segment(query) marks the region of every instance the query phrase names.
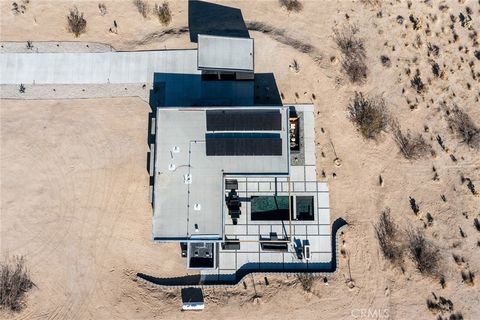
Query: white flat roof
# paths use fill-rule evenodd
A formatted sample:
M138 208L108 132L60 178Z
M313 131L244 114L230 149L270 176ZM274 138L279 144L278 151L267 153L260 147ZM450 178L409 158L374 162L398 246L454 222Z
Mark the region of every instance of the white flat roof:
M214 70L237 71L254 72L254 44L252 38L239 38L204 35L198 35L198 68L202 70Z
M153 239L162 241L187 239L196 237L205 239L210 238L220 239L223 235L223 206L225 201L223 191L224 174L271 175L285 175L289 174L288 113L288 107L259 107L259 109L280 109L282 119L279 133L282 140L282 155L270 156L207 156L205 140L207 131L206 126L206 110L225 109L225 108L192 108L157 108L155 159L154 212L153 221ZM186 184L185 179L189 174L191 178L190 182ZM233 107L237 110L243 107Z

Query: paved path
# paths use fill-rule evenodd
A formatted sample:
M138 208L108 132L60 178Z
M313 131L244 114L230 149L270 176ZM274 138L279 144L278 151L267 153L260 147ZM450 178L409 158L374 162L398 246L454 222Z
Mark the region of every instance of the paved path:
M162 51L122 52L72 53L0 53L0 84L105 84L152 83L154 72L181 74L201 74L197 69L197 50L166 50Z

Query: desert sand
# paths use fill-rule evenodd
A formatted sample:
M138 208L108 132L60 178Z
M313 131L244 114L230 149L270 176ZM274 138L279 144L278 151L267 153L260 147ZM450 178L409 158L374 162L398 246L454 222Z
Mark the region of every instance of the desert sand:
M241 9L245 22L260 22L282 32L276 34L250 31L250 36L255 38L255 72L273 72L284 103L314 103L316 108L317 172L324 171L330 187L331 221L342 216L349 224L339 238L345 241L338 272L328 277L328 285L318 278L311 292L305 292L294 276L267 276L269 284L261 277L249 277L235 288L205 289L206 310L198 313L180 312L179 290L162 290L136 281L135 273L142 272L155 276L173 276L186 273L176 245L156 245L151 242L151 208L148 197L148 174L146 170L148 118L149 105L139 98L124 98L68 100L1 100L1 256L25 254L35 287L27 295L24 309L18 313L1 312L2 317L17 319L300 319L433 319L459 312L467 319L480 319L478 279L472 284L462 282L461 271L469 270L478 276L480 235L472 221L480 216L480 197L469 191L461 176L468 177L480 190L480 151L469 147L449 129L444 110L455 105L465 111L480 127L480 61L476 56L480 26L480 3L476 1L303 1L303 10L297 13L280 8L277 1L226 1L217 3ZM24 14L11 14L11 1L1 1L0 41L78 41L106 43L118 50L193 48L187 33L163 36L163 31L187 26L187 2L170 1L173 15L171 24L164 28L153 16L145 20L129 1L105 1L108 13L102 17L95 1L30 1ZM380 251L373 227L381 213L387 206L401 229L420 228L439 249L440 267L447 286L443 289L438 279L420 274L406 254L402 268L387 261ZM346 107L356 91L384 98L390 115L397 119L403 130L421 134L432 147L435 155L407 161L401 154L390 132L384 132L375 140L365 140L346 116ZM364 42L369 72L365 84L351 84L341 69L341 56L333 38L333 28L355 23ZM74 4L85 14L88 24L86 33L75 39L65 28L65 15ZM453 312L432 312L427 308L426 299L434 299L432 293L453 301ZM410 82L417 68L427 89L418 94ZM313 47L304 54L293 47L290 38ZM409 197L415 197L420 210L416 216L410 208ZM432 73L433 59L445 74L437 78ZM294 58L300 64L299 73L288 68ZM438 46L439 53L428 56L429 44ZM432 225L424 228L427 212L434 216ZM108 32L114 20L118 23L118 35ZM382 65L380 55L386 55L392 63L389 67ZM448 151L444 151L436 141L437 134L441 136ZM455 263L452 254L463 257L465 262ZM466 23L460 21L459 14L473 18ZM353 288L347 286L346 278L353 278ZM333 164L336 157L341 159L341 167Z

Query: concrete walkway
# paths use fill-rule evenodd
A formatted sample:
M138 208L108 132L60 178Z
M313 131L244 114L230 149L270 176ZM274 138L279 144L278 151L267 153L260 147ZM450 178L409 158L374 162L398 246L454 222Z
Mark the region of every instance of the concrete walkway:
M118 84L141 83L153 83L155 72L178 74L201 74L197 69L197 50L167 50L163 51L121 52L71 53L0 53L0 85L21 84Z

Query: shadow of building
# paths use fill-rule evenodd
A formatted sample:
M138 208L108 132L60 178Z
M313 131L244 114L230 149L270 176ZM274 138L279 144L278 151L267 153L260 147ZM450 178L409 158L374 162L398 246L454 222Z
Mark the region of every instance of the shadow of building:
M196 0L189 0L188 7L188 22L190 33L190 41L197 43L199 34L220 36L235 37L250 38L249 33L240 9L225 6Z
M153 87L150 92L149 103L154 113L158 107L180 107L203 106L266 106L270 105L281 106L282 104L280 96L273 73L261 73L255 74L254 80L205 80L204 75L198 74L156 73L154 75Z

